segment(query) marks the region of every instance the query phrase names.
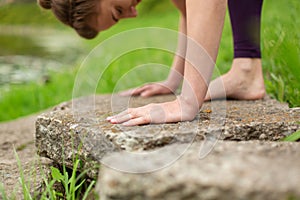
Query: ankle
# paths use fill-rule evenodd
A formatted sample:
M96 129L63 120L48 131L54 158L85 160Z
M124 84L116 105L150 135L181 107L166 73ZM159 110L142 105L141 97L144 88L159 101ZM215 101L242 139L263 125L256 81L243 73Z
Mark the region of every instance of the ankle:
M235 58L233 61L232 66L232 70L236 70L242 73L248 73L246 74L252 73L250 72L256 73L262 70L261 58Z

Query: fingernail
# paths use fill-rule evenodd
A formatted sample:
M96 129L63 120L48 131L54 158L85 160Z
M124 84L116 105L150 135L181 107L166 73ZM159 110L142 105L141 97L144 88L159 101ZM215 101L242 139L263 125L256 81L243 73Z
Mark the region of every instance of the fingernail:
M114 117L107 117L106 120L109 121Z
M117 120L115 119L111 119L110 122L113 123L117 123Z

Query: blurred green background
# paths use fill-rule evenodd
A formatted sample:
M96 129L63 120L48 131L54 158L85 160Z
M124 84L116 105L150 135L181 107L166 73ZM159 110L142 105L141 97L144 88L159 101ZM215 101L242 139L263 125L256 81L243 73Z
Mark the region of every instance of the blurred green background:
M5 0L0 1L0 75L0 121L10 120L46 109L61 102L71 100L75 77L81 64L93 48L106 39L114 35L130 29L145 27L162 27L177 30L179 13L168 0L160 0L159 2L152 0L144 0L138 8L140 14L137 19L122 20L118 25L102 33L94 40L86 40L81 38L71 29L63 25L55 19L50 11L43 10L30 0L20 0L9 2ZM267 92L270 96L288 104L292 107L300 106L300 21L300 0L292 0L288 1L276 0L270 1L266 0L263 7L262 40L263 62L264 75ZM171 66L173 54L157 50L150 49L131 52L119 58L109 65L98 84L97 93L110 93L114 91L116 83L128 72L138 65L145 63L159 63L166 66ZM233 55L231 28L227 14L217 65L221 73L227 72L230 68ZM126 82L121 89L138 86L146 82L164 80L169 72L164 68L160 71L156 66L152 70L145 74L137 73ZM127 45L125 40L123 44L118 45ZM98 62L95 57L94 64Z

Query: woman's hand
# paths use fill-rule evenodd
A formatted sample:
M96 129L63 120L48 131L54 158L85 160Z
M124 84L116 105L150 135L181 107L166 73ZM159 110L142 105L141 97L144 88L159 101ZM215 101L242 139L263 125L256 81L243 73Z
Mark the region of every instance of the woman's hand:
M159 82L155 83L150 83L137 88L127 90L119 93L119 95L124 96L137 96L148 97L156 95L167 94L171 94L175 92L176 88L172 88L167 82Z
M198 106L194 106L178 97L176 100L169 102L157 104L149 104L145 106L137 108L130 108L114 116L106 118L111 124L121 124L127 126L132 126L146 124L169 123L174 122L185 121L189 121L194 119L199 110Z

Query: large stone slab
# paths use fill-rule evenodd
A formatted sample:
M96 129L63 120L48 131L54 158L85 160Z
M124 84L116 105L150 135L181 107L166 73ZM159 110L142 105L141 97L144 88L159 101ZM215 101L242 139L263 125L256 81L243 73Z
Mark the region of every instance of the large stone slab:
M181 199L190 200L198 199L205 200L220 199L224 200L241 199L259 200L264 199L273 200L300 199L300 143L272 142L251 141L245 142L223 141L219 141L211 153L203 159L199 159L199 148L202 142L193 144L188 150L180 159L170 166L152 173L140 174L124 173L105 166L101 168L97 186L96 189L99 193L101 200L111 200L115 199L122 200L177 200ZM105 159L116 162L120 164L131 163L133 168L137 160L134 157L130 158L123 153L114 153ZM158 157L149 163L153 169L161 166L162 159ZM169 150L169 155L176 154L181 145L173 145Z
M299 109L289 109L286 104L281 104L276 101L269 99L254 101L214 101L210 103L205 103L197 118L191 122L184 122L168 124L139 126L137 127L126 127L119 125L112 125L105 120L108 115L123 109L128 105L131 107L141 106L152 102L162 102L174 99L174 96L165 96L149 98L132 98L130 99L106 95L89 98L85 98L79 99L73 102L67 102L58 106L52 111L39 116L36 122L36 145L38 150L38 154L49 158L60 164L64 162L67 166L72 167L72 161L76 153L81 160L84 168L90 168L100 163L101 159L105 156L113 152L125 150L131 152L149 151L176 143L189 143L202 140L206 138L214 143L217 139L226 140L269 140L276 141L294 132L299 129L300 113ZM96 169L89 172L89 176L96 177L98 172Z

